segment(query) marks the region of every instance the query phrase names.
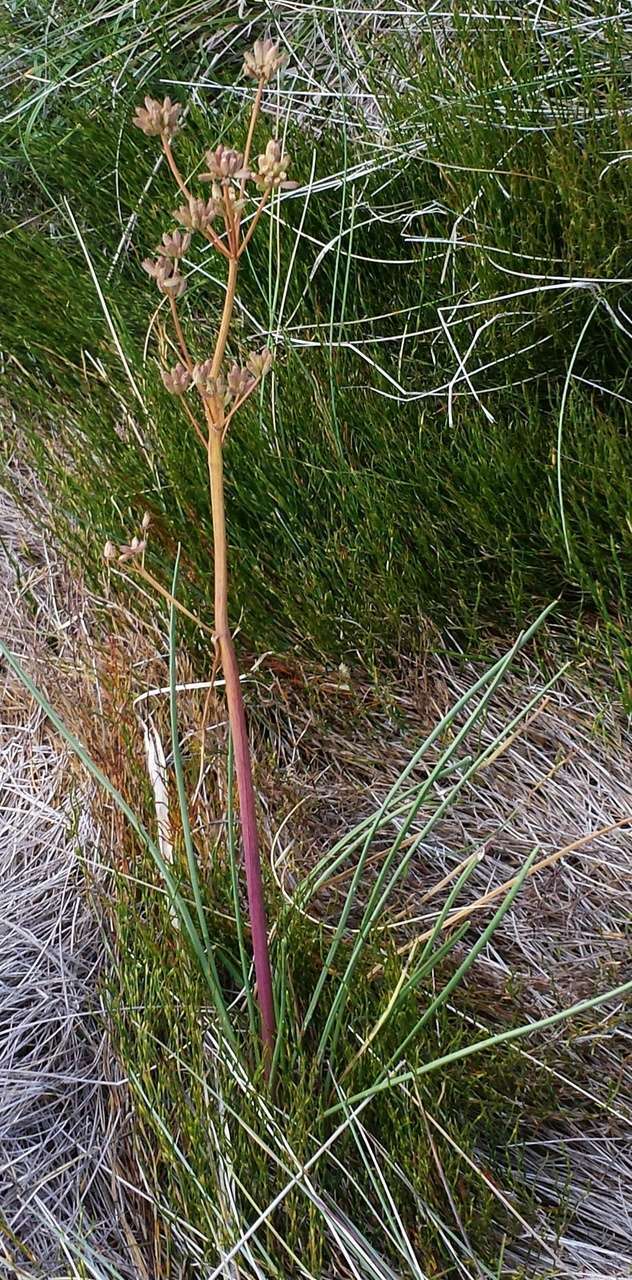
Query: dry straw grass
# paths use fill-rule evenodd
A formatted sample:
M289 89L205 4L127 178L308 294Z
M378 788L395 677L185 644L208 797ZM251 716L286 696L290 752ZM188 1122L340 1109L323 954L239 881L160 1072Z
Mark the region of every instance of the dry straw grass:
M79 792L68 754L50 730L45 718L16 682L1 675L0 788L0 1275L13 1278L75 1276L84 1262L97 1275L103 1258L128 1280L141 1276L134 1233L143 1222L127 1168L127 1117L120 1075L109 1051L98 991L105 953L87 889L103 878L98 866L99 837L85 790ZM0 582L2 590L1 634L31 667L58 679L87 625L86 605L78 588L66 580L56 556L37 541L12 500L3 493L0 497ZM25 490L32 478L21 477Z

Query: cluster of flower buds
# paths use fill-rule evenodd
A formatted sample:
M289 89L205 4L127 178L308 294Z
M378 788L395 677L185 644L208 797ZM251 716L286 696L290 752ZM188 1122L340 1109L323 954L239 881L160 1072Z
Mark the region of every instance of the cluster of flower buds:
M174 218L183 226L191 231L205 231L219 214L220 209L215 199L210 198L206 201L192 197L187 204L180 206L173 214Z
M245 74L262 82L268 82L286 63L286 55L281 53L277 44L269 38L256 40L252 50L248 51L244 56L243 70Z
M273 363L273 356L271 351L267 348L263 348L258 352L252 352L248 357L246 363L247 368L258 382L267 374Z
M203 362L195 364L192 371L192 380L203 400L216 400L223 404L227 402L227 389L225 381L221 374L217 377L212 374L212 361L208 359Z
M179 127L179 120L182 110L182 104L172 103L170 97L165 97L162 103L146 95L144 106L137 107L133 123L148 136L161 136L170 142L177 132Z
M179 361L171 370L161 370L161 374L164 386L171 394L178 395L183 395L189 389L192 380L192 376L189 370Z
M265 192L274 189L295 189L298 185L295 181L289 180L287 174L290 163L290 157L283 153L281 143L276 139L270 139L263 154L258 155L258 171L254 176L255 183L260 191Z
M238 183L251 177L250 172L244 168L244 158L241 152L220 144L213 150L206 151L205 157L209 169L199 175L201 181L213 183L210 203L217 212L222 214L229 223L233 222L234 217L244 206L236 189L231 183Z
M156 251L160 257L166 257L176 259L180 258L187 253L191 243L191 232L183 233L178 230L171 232L165 232L162 237L161 242Z
M253 390L257 380L250 370L234 363L230 369L227 376L227 381L228 391L231 399L237 402L243 399Z
M208 166L208 171L200 174L200 180L208 182L222 182L232 179L239 180L250 176L248 170L244 169L244 158L242 153L234 149L226 147L220 143L214 150L210 150L205 153L205 159Z
M180 272L176 260L161 253L157 259L145 259L142 264L144 269L156 282L161 292L174 298L180 297L186 289L186 281Z
M269 349L265 348L258 352L252 352L248 357L244 366L234 362L225 380L222 375L214 376L210 359L200 363L196 363L190 371L179 361L172 369L160 371L164 386L172 394L178 396L185 394L192 384L196 387L202 399L218 401L225 406L231 402L237 403L245 398L270 369L273 357Z
M123 564L141 558L147 546L147 536L151 522L151 516L149 512L144 512L141 524L141 537L134 536L128 544L124 543L117 545L109 539L105 544L103 551L103 556L106 562Z

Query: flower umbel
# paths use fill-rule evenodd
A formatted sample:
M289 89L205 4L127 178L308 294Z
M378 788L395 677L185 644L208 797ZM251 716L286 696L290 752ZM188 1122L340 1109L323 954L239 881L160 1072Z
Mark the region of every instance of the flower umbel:
M208 171L200 174L200 180L208 182L223 182L231 179L242 179L250 176L249 172L243 168L244 158L242 153L234 149L228 148L220 143L214 150L210 150L205 153L205 159L209 167Z
M227 397L227 389L225 380L221 375L214 377L212 373L212 361L209 359L203 362L195 364L192 371L192 379L199 393L203 400L217 400L223 404Z
M173 214L175 219L186 228L192 231L205 231L218 215L219 209L215 199L210 198L206 201L196 198L191 198L187 204L179 207Z
M160 291L171 297L178 298L183 294L186 288L186 280L181 274L175 261L161 254L156 260L146 258L142 264L144 269L156 282Z
M229 371L227 378L228 389L232 398L236 401L242 400L254 387L256 383L256 379L252 372L247 368L242 368L235 362Z
M273 360L272 352L268 348L264 348L257 352L252 352L248 357L246 363L247 368L257 380L262 379L272 366Z
M285 64L287 60L286 55L280 52L278 44L270 39L256 39L252 49L246 52L244 59L243 72L247 75L264 82L270 80Z
M163 234L161 242L156 251L161 257L166 257L175 259L181 257L188 251L191 241L191 234L181 232L177 230L171 233L167 232Z
M191 372L179 361L171 370L163 369L161 372L162 380L165 387L171 394L178 396L183 394L189 389L192 379Z
M178 121L182 111L182 104L172 103L170 97L165 97L162 103L146 95L144 106L136 107L136 114L133 120L134 125L149 136L163 136L168 142L175 136L179 127Z
M116 558L118 563L125 563L140 558L146 549L147 543L146 539L134 536L129 544L120 544L117 551L115 547ZM105 547L111 550L113 545L112 543L107 543ZM110 559L114 558L110 553L106 558Z
M287 172L290 165L290 157L283 153L281 143L275 139L270 139L266 147L265 153L258 155L258 171L254 178L258 189L265 192L274 189L294 189L299 184L287 179Z
M141 536L133 536L130 542L118 545L108 538L103 549L103 558L108 562L125 563L142 557L147 547L147 536L152 520L151 513L145 510L141 523Z
M140 539L137 537L133 537L130 544L121 544L119 550L118 563L124 563L139 558L145 552L147 543L145 539Z

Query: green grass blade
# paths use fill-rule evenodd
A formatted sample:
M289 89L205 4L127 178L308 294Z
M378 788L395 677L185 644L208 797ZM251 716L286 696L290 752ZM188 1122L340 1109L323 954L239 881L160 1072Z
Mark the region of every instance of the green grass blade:
M398 1047L385 1067L385 1071L390 1070L396 1061L400 1059L408 1046L427 1024L430 1019L442 1006L465 976L481 952L490 940L511 906L525 879L538 851L537 845L526 860L518 876L488 924L455 972L439 993L431 1002L421 1017Z
M421 1076L471 1056L476 1053L504 1044L509 1044L531 1033L549 1028L598 1006L608 1001L625 995L632 990L632 979L627 982L598 995L584 1000L546 1017L486 1038L428 1062L417 1068L392 1076L345 1100L345 1106L354 1106L370 1099L386 1090L414 1080ZM339 1103L327 1109L324 1113L325 1118L336 1113L345 1108Z
M367 903L361 925L356 936L346 970L335 995L319 1045L319 1052L323 1054L329 1035L334 1044L340 1029L342 1012L348 993L353 972L358 963L365 940L382 912L395 885L405 874L416 850L474 775L496 751L500 743L510 737L516 727L564 672L565 666L555 674L502 730L488 747L477 757L444 798L428 820L386 884L387 875L410 825L408 820L403 825L381 869ZM502 675L501 671L451 745L448 752L454 748L480 716L491 697ZM429 788L424 783L421 799L415 802L411 819L415 816ZM436 781L437 773L436 767L429 776L428 782Z

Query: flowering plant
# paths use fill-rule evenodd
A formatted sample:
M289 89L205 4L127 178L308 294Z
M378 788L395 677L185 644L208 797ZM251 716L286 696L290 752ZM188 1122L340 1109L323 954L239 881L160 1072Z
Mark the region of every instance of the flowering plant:
M275 1038L275 1018L249 739L238 667L228 616L228 573L223 474L223 449L234 415L257 388L273 363L271 350L250 351L243 362L227 360L227 347L234 307L239 264L273 191L298 185L287 178L291 160L276 138L271 138L253 166L251 160L253 138L266 84L283 66L284 58L275 42L260 38L245 56L243 72L257 82L243 151L220 144L205 153L206 168L199 180L210 185L211 193L206 200L194 194L182 176L173 153L173 142L181 128L182 106L166 97L161 103L149 97L136 110L134 124L149 137L158 137L183 202L173 213L179 227L164 233L153 257L144 259L143 266L169 304L179 357L174 367L161 369L165 389L178 398L207 453L214 546L214 644L224 675L234 755L251 932L265 1065L270 1066ZM199 361L192 355L179 318L178 302L188 287L182 265L195 234L202 235L227 262L227 279L220 323L212 353ZM107 561L130 565L176 604L143 566L151 517L144 516L140 534L119 547L108 540L103 552ZM254 184L257 194L249 223L244 226L244 213L249 203L249 184ZM195 415L189 404L189 392L201 402L203 424Z

